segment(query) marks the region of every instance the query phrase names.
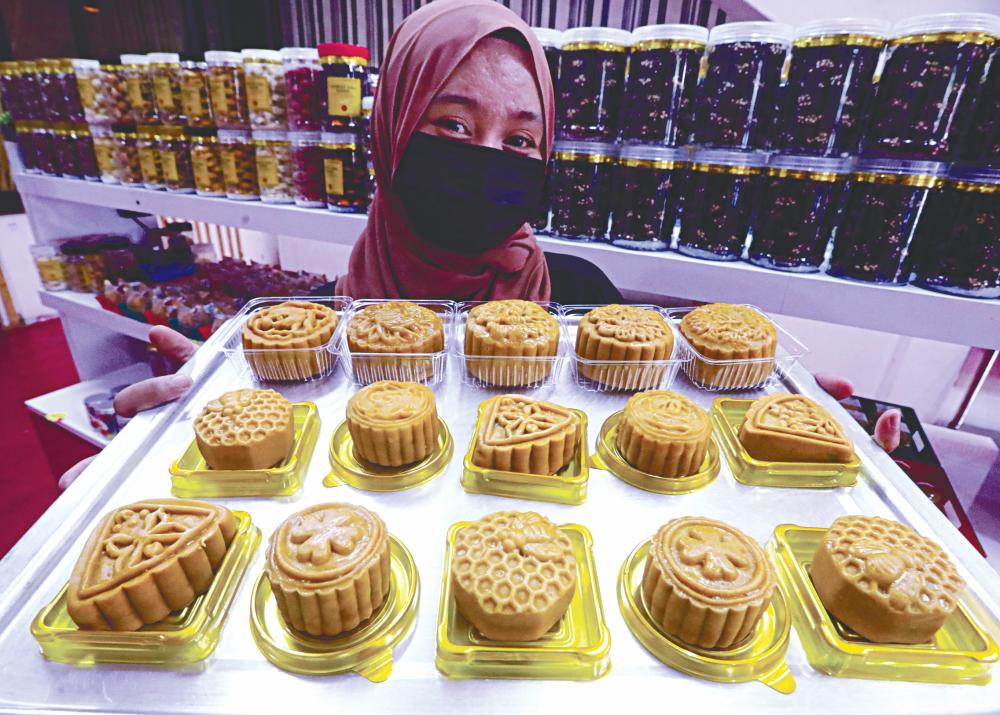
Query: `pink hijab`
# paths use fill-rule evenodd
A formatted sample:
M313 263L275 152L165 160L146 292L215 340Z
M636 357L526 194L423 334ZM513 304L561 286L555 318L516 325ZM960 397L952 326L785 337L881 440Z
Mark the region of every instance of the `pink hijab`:
M554 122L553 89L543 50L531 30L514 12L491 0L436 0L407 17L392 36L380 74L372 126L372 151L377 187L366 226L352 252L347 275L337 281L337 293L357 298L389 298L479 300L513 298L549 300L551 286L544 256L527 224L498 245L478 255L462 255L426 243L411 232L400 203L390 188L403 152L430 102L457 66L481 39L502 29L512 29L523 35L533 57L535 79L544 109L545 125L542 154L546 161L551 151Z

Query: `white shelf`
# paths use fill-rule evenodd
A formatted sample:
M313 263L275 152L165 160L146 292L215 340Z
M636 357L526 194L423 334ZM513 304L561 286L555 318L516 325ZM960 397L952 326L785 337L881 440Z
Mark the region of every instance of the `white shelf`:
M83 320L110 331L147 342L150 325L103 309L93 294L81 293L69 291L47 291L43 290L38 292L42 303L55 310L62 316Z

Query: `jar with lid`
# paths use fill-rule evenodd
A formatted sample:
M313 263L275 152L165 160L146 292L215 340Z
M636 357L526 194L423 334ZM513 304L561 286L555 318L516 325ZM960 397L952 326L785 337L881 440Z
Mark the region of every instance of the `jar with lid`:
M181 70L179 53L149 53L147 57L149 65L149 76L152 87L156 112L158 120L164 124L181 126L185 124L181 92L180 75Z
M369 199L369 178L366 155L363 143L356 132L325 132L321 135L326 205L330 211L345 213L363 213L367 207Z
M244 49L242 55L246 82L249 123L252 130L265 129L285 130L287 125L287 106L285 80L280 51L257 49Z
M61 247L64 258L64 266L67 285L70 290L78 292L95 293L100 292L103 288L105 273L100 244L96 241L80 239L73 239L64 242Z
M834 276L878 283L903 284L908 283L913 263L910 247L922 216L929 194L940 187L945 176L947 164L937 162L870 158L860 160L856 168L849 176L843 208L835 235L829 273Z
M578 27L564 31L561 50L560 73L556 98L558 136L570 139L613 141L618 132L625 86L625 77L631 33L619 29L599 27Z
M182 109L188 128L200 128L213 127L214 123L209 95L207 71L207 66L206 62L182 61L180 69L180 82Z
M157 149L164 185L167 191L175 193L193 193L195 189L188 138L183 128L179 127L162 127L157 130L158 145Z
M41 173L53 176L59 175L59 165L56 152L54 126L40 121L34 128L32 134L32 142L36 168Z
M45 115L44 107L40 87L38 63L33 61L22 61L18 63L20 70L19 75L20 96L25 113L25 118L31 120L43 120Z
M95 99L98 122L107 123L115 123L129 120L131 112L122 65L114 63L101 63L95 90Z
M100 64L97 60L85 59L72 59L77 85L77 89L85 119L89 123L97 123L102 121L97 104L96 96L100 81Z
M614 245L640 250L668 250L681 202L681 178L688 164L688 149L655 146L629 145L621 149L612 185L610 238Z
M15 61L0 62L0 103L5 111L9 112L14 121L23 121L27 119L20 90L20 72L19 63Z
M82 179L83 175L80 165L79 156L76 144L76 137L72 125L68 123L57 123L53 131L53 143L58 174L64 178L73 178Z
M25 120L17 123L16 128L15 140L18 147L23 170L28 173L39 173L40 171L37 165L33 139L33 133L37 123L30 120Z
M120 58L122 75L129 108L128 115L123 121L131 121L137 123L151 123L156 121L155 103L152 86L149 74L149 61L147 56L142 54L122 54Z
M865 153L902 158L943 161L955 158L972 120L976 89L984 77L988 63L1000 36L1000 17L984 13L945 13L907 18L893 27L871 114L868 130L863 143Z
M113 157L114 167L114 176L122 185L142 185L144 181L138 149L138 136L135 125L129 124L112 125L114 141Z
M615 145L609 143L560 140L556 142L553 149L550 179L551 227L553 233L567 238L604 239L607 233L611 204L611 190L618 149Z
M45 58L36 61L38 86L44 110L44 118L51 122L64 122L69 121L69 114L63 87L62 74L67 71L72 72L71 59L55 59Z
M757 180L766 165L767 157L766 153L700 148L693 153L691 166L685 178L684 204L680 219L680 229L677 250L685 255L712 260L731 261L740 260L750 226Z
M337 132L347 129L357 129L361 118L361 99L366 96L369 79L368 68L370 57L369 50L365 47L343 43L321 43L318 48L322 70L322 86L319 94L320 110L323 130L327 132Z
M964 143L962 155L965 160L976 163L987 163L993 166L1000 166L1000 50L992 59L985 81L981 85L971 126Z
M94 124L90 129L96 163L100 180L105 183L114 184L120 183L115 170L115 141L114 132L111 125L100 125Z
M75 139L75 147L77 152L79 165L83 178L89 181L101 181L101 172L98 166L95 148L91 130L87 124L81 122L73 125L73 131Z
M320 132L301 132L293 131L288 134L292 151L293 173L292 177L295 205L303 207L326 207L326 200L323 151Z
M219 129L235 129L246 128L249 124L246 91L246 85L241 52L209 51L204 54L207 67L209 90L215 124Z
M254 148L248 131L231 129L219 129L218 136L221 162L227 198L234 200L256 200L260 198Z
M287 132L278 130L255 130L252 135L252 142L254 146L260 199L266 203L293 203L295 197L292 182L293 171L292 154Z
M157 190L165 189L163 173L158 152L159 139L157 133L158 127L150 125L139 125L136 144L139 162L144 186L148 189Z
M629 55L629 66L623 113L621 137L624 142L645 142L674 147L686 144L690 134L700 61L708 38L708 29L699 26L684 24L663 24L638 27L632 32L632 44Z
M852 163L850 159L816 157L804 155L771 155L762 179L752 223L752 236L748 251L748 262L768 268L792 272L818 272L825 258L826 250L838 218L844 189Z
M36 266L43 289L50 291L58 291L65 290L67 286L64 264L64 258L57 245L43 243L30 245L30 252Z
M193 130L190 137L190 154L195 190L198 195L218 197L225 196L225 186L217 136L215 130Z
M563 43L563 32L554 29L543 27L532 27L531 29L541 45L545 54L546 60L548 66L553 87L558 86L558 81L561 51L561 47Z
M705 58L706 70L698 92L693 138L695 143L711 147L756 150L769 148L774 137L782 70L793 33L792 27L783 23L765 22L736 22L715 26L709 33Z
M320 67L318 50L314 48L286 47L280 51L284 69L287 100L287 120L289 131L320 131L321 121L319 96L322 74Z

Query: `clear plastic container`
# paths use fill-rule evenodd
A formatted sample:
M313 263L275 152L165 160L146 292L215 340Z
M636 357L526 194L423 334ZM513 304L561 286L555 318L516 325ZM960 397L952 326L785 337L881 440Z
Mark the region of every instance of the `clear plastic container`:
M220 129L218 134L220 157L227 198L234 200L256 200L260 199L254 147L251 142L250 132L244 130Z
M621 117L625 86L625 78L631 34L625 30L601 27L578 27L564 31L561 50L560 73L556 95L557 119L557 136L568 139L612 141L616 138Z
M54 127L47 123L40 122L34 126L32 134L32 146L36 169L43 174L54 176L59 175L59 167L56 156Z
M149 66L149 76L152 87L158 120L164 124L181 126L185 124L181 92L180 77L180 56L176 53L151 53L147 55Z
M702 26L682 24L663 24L638 27L633 31L621 132L621 141L654 143L672 147L686 144L691 130L700 61L708 38L708 30Z
M688 165L689 154L687 149L635 145L622 148L615 171L612 188L610 240L614 245L639 250L665 250L669 247L680 207L682 191L682 177Z
M83 175L80 165L79 156L76 146L76 137L72 127L69 123L60 123L55 125L53 132L53 144L58 175L64 178L73 178L82 179Z
M39 83L39 69L36 61L22 61L17 63L20 69L18 76L20 89L20 97L25 113L25 119L34 120L43 120L45 113Z
M194 193L194 180L191 162L189 141L183 129L179 127L163 127L157 130L157 152L162 173L164 186L167 191L175 193Z
M72 74L72 62L68 59L41 59L36 61L38 86L44 110L44 118L51 122L70 122L69 109L64 92L65 85L62 77L67 73Z
M716 26L710 31L705 58L706 68L696 101L696 116L693 134L695 143L711 147L756 150L769 148L774 136L778 104L778 95L786 53L791 43L793 27L781 23L763 22L735 22Z
M288 134L292 152L294 199L296 206L326 208L326 191L324 171L324 150L322 146L321 135L319 131L293 131Z
M243 49L242 54L246 82L249 123L252 130L266 129L285 130L287 122L286 99L286 87L280 51L261 49Z
M16 129L15 140L18 147L23 169L26 173L39 173L33 139L33 133L37 122L30 120L23 120L16 123Z
M254 148L260 198L264 203L293 203L294 199L292 151L287 132L278 130L255 130L252 134L252 141Z
M122 54L120 59L129 107L128 121L139 123L150 123L156 121L156 109L152 85L149 74L149 61L147 55L137 54Z
M343 213L363 213L367 208L370 198L370 184L366 149L356 132L340 131L342 132L323 132L321 136L326 203L328 210Z
M552 214L551 227L553 233L567 238L605 239L611 207L611 188L619 148L611 143L567 141L557 141L552 152L552 168L549 183Z
M532 30L542 47L545 54L546 60L550 73L552 84L555 89L558 85L561 51L561 47L563 43L563 32L549 28L541 27L531 27Z
M317 131L321 130L320 95L322 73L317 48L287 47L280 50L284 69L287 100L287 117L288 129L292 131Z
M143 184L142 168L138 148L138 135L135 125L129 124L113 125L114 147L113 157L115 176L121 184L134 186Z
M105 64L100 65L94 96L96 117L98 123L116 123L130 120L131 108L128 98L123 66L119 64Z
M57 245L41 243L30 245L30 252L36 266L43 289L51 291L65 290L67 286L64 258Z
M101 171L98 165L92 132L87 124L80 122L72 126L79 166L83 178L90 181L99 181L101 177Z
M246 83L241 52L209 51L205 53L210 97L215 124L219 129L241 129L249 126L249 121L246 92Z
M77 91L85 119L89 123L99 123L103 121L97 102L97 93L100 86L100 64L98 60L84 59L72 59L77 86Z
M90 127L94 149L95 158L100 178L104 183L115 184L120 183L115 170L115 138L113 128L108 125L94 125Z
M142 125L138 127L136 144L139 162L144 186L148 189L157 190L165 189L164 178L158 151L159 141L157 133L158 127L150 125Z
M182 61L180 67L180 87L182 106L182 111L185 117L186 126L190 128L205 128L214 126L208 83L207 66L206 62Z
M221 197L226 195L224 177L218 140L214 130L204 130L205 133L192 134L189 139L190 143L190 154L195 191L198 195L203 196Z
M20 84L20 64L15 61L0 62L0 104L5 112L9 112L14 122L27 120Z
M370 55L366 47L342 43L321 43L318 48L322 70L323 87L319 93L319 100L323 131L330 132L359 129L362 117L362 100L367 94L369 79L368 67Z
M1000 166L1000 61L995 54L985 80L981 86L976 103L975 113L964 143L962 158L971 163L985 163L995 166Z

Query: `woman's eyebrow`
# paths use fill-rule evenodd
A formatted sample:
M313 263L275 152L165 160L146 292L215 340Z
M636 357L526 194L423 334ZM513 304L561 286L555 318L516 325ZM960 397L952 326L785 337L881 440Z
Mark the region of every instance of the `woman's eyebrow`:
M433 103L448 103L462 105L474 109L481 106L481 102L474 97L466 95L454 93L440 93L434 97ZM536 112L526 109L512 110L509 115L511 119L516 119L530 121L537 121L541 116Z

